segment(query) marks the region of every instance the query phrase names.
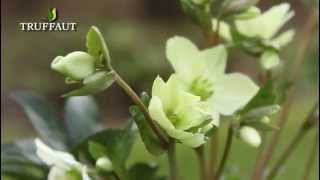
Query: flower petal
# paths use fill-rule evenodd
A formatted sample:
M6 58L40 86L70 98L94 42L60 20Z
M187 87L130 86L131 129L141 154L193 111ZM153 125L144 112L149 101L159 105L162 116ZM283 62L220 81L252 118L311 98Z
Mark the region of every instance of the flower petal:
M199 52L198 48L189 40L185 38L177 36L172 38L171 38L167 41L166 48L166 55L169 61L173 67L175 71L183 80L189 82L201 74L205 65L204 62L200 61L196 58Z
M88 174L87 171L87 167L83 166L81 170L81 172L82 180L91 180L91 179Z
M166 84L162 78L158 76L155 80L152 87L152 96L156 96L159 97L165 109L166 110L174 108L177 105L178 101L178 95L177 95L180 89L182 89L182 85L181 85L179 80L176 74L172 74L174 75L171 75Z
M36 152L37 154L41 159L43 161L48 165L51 166L56 166L62 169L68 170L71 166L79 167L80 163L78 163L72 155L68 153L54 150L49 147L45 144L39 139L36 139L35 142L37 148Z
M150 102L149 107L149 111L152 118L159 124L162 129L164 129L169 136L179 140L180 141L184 144L191 147L196 147L204 143L205 139L204 135L196 133L196 134L183 131L183 130L176 129L166 115L163 109L162 103L159 97L155 96L153 96Z
M247 104L250 100L257 92L259 88L253 81L246 76L242 74L238 73L234 73L226 75L214 84L214 95L209 100L212 104L213 110L218 112L224 115L230 115L239 109Z
M269 39L273 37L280 29L283 25L293 17L294 13L293 11L290 11L290 5L287 3L283 3L281 4L273 7L268 10L261 15L256 18L247 20L239 20L235 22L236 27L239 32L244 35L250 37L259 37L265 39Z
M199 53L199 61L205 61L206 67L205 65L205 69L203 72L203 76L213 81L213 82L221 77L224 73L226 68L227 56L227 52L226 48L222 45L220 45L215 47L204 50Z

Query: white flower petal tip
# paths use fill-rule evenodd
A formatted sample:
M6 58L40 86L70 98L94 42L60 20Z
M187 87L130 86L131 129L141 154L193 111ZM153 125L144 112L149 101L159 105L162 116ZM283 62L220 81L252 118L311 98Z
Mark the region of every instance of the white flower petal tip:
M240 138L245 142L250 145L254 147L259 147L261 143L261 137L257 130L251 127L247 126L243 126L242 128L241 126L240 133Z

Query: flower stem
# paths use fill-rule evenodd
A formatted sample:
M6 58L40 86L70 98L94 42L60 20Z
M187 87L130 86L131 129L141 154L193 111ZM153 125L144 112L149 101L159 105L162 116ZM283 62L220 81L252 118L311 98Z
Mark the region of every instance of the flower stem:
M216 131L212 137L211 136L210 145L210 158L208 170L208 179L210 179L210 180L214 179L216 169L218 158L219 140L219 131L217 128Z
M228 133L226 142L224 152L218 169L215 175L215 176L214 180L219 180L224 170L228 157L229 156L232 143L233 139L233 128L232 124L231 124L228 129Z
M205 158L204 146L203 145L195 149L195 151L197 155L199 163L199 168L200 180L207 180L207 170Z
M294 150L300 142L306 133L306 131L302 129L300 129L298 133L296 135L292 140L280 157L276 162L274 167L273 167L268 175L267 174L266 180L270 180L274 179L279 171L279 170L288 158L293 152Z
M169 166L170 176L170 180L178 180L178 173L176 157L176 149L175 144L173 141L170 145L169 143L168 150L168 158Z
M126 93L136 105L138 105L145 117L151 127L158 137L162 143L162 146L165 150L169 142L169 139L166 134L164 134L162 130L159 127L153 120L151 117L147 108L144 104L139 97L132 89L121 77L115 70L114 73L115 71L116 82Z
M319 151L319 146L318 148L319 142L319 131L317 131L317 134L316 134L314 146L312 146L312 148L310 152L310 155L306 163L302 178L301 180L308 180L312 169L314 165L315 160L317 159L316 156L318 155Z
M289 90L288 88L287 96L287 100L283 106L277 125L280 129L273 134L270 141L267 146L265 151L259 156L252 175L251 180L260 180L262 176L265 167L269 161L277 144L282 130L288 119L289 114L293 103L293 84ZM307 51L309 45L312 39L313 31L315 30L316 20L315 12L313 9L310 13L306 22L305 28L303 32L303 37L305 37L298 49L295 63L293 66L291 76L291 82L295 82L299 76L301 70L301 66L305 59L305 55Z

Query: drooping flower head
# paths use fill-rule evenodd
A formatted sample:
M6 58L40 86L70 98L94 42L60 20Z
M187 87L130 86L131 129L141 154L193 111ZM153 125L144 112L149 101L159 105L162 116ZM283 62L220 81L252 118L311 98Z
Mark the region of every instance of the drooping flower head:
M53 150L45 144L39 139L35 139L35 144L37 149L36 153L43 162L44 162L51 167L50 171L47 178L49 180L90 180L90 178L87 173L87 169L85 165L83 165L79 162L70 154L65 152Z
M206 135L213 125L217 125L216 119L214 114L209 111L210 110L208 104L202 101L200 96L197 96L187 92L184 88L179 78L176 74L173 74L166 83L159 77L156 78L153 84L152 91L152 97L148 108L151 116L169 136L175 139L188 146L193 147L197 147L203 144L207 138Z
M244 75L239 73L235 73L225 74L227 54L226 48L222 45L200 51L190 40L182 37L173 37L167 41L166 54L177 75L182 81L187 91L197 96L200 96L202 101L207 102L210 106L210 111L213 112L224 115L231 115L248 103L248 102L257 92L259 88L251 79Z

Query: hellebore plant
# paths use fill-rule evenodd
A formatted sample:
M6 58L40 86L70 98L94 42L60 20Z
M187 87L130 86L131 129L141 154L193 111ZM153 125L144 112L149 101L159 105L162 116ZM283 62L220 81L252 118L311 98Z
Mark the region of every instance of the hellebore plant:
M272 73L273 68L279 64L279 54L281 49L291 41L294 35L294 30L288 30L278 35L279 29L295 15L287 3L277 5L262 13L256 5L256 0L231 1L191 0L181 0L182 11L201 28L207 41L203 49L198 48L190 39L175 35L167 40L165 54L174 71L166 81L157 75L152 85L151 96L145 91L139 97L113 67L108 48L101 32L94 26L89 29L86 39L86 51L75 51L63 56L56 56L51 64L51 68L64 76L66 84L78 85L77 88L63 95L68 98L65 107L64 123L51 106L40 97L26 93L18 93L13 96L23 107L40 136L49 146L43 143L40 139L3 145L2 153L11 157L2 161L7 167L2 172L7 175L20 178L58 180L100 180L105 179L128 180L163 180L168 178L157 175L157 166L145 163L127 164L137 131L148 152L155 156L167 154L169 161L170 180L181 180L176 163L175 144L180 143L196 151L199 157L201 180L219 180L224 173L233 138L237 137L253 147L258 147L264 142L262 137L266 132L280 129L271 123L271 119L281 108L280 92ZM129 109L131 116L127 123L119 128L103 128L96 104L90 95L101 93L113 84L117 84L128 96L134 104ZM264 78L259 83L243 73L226 73L228 56L230 48L238 48L260 59L262 67L261 74ZM215 139L219 133L220 124L229 123L226 145L218 167L212 167L216 158L212 158L209 167L206 162L204 148L208 140L211 139L210 155L214 157L217 150ZM16 158L26 165L32 165L34 171L20 173L9 167L13 166L22 169Z
M278 54L281 48L285 46L292 40L295 33L293 29L288 30L279 34L279 30L294 16L294 12L290 10L290 5L287 3L282 3L282 4L275 6L271 8L265 12L261 13L257 7L253 7L248 10L237 15L232 19L231 18L230 23L225 22L221 22L220 27L221 28L219 32L220 36L232 46L239 46L244 49L248 52L255 55L257 54L260 56L260 60L261 66L265 69L271 69L277 66L280 62L280 58ZM213 19L213 29L217 29L217 19Z

